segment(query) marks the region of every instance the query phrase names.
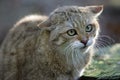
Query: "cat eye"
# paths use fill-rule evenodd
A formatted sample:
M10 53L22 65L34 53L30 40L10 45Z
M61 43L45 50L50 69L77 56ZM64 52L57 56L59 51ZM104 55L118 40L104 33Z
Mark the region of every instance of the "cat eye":
M73 36L77 34L76 30L75 29L71 29L67 31L67 33L69 36Z
M94 25L90 24L86 26L85 31L87 32L91 32L93 30L93 26Z

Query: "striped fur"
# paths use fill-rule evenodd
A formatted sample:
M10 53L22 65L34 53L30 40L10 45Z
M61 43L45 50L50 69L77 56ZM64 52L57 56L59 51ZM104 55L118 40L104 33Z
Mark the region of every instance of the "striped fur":
M99 25L97 21L97 17L99 16L102 11L102 6L88 6L84 7L72 6L64 6L58 8L51 13L48 18L45 16L34 15L26 17L17 22L14 26L9 32L2 45L1 44L0 55L2 56L0 60L0 80L75 80L81 76L84 71L85 67L89 64L92 54L92 53L89 52L92 47L93 46L98 35L99 29ZM90 32L86 32L86 26L90 24L92 24L93 28L94 29ZM77 33L73 36L68 35L69 30L73 30ZM84 42L81 41L83 40L87 40L86 47Z

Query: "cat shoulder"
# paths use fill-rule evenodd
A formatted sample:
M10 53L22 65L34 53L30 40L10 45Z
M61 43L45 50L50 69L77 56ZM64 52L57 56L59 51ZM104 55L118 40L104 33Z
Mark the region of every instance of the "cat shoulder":
M39 35L40 30L38 26L37 25L37 24L42 22L43 21L47 19L47 16L37 15L29 15L24 17L18 21L17 22L12 28L11 28L6 36L6 37L3 42L2 45L4 49L4 46L8 47L9 49L11 45L16 44L18 43L16 42L22 42L26 41L26 43L30 42L27 40L33 40L34 43L34 38L35 40L38 33Z
M14 24L12 28L9 30L8 34L9 36L14 35L18 35L21 34L22 35L33 34L34 31L34 33L39 31L40 28L37 26L38 24L47 19L47 16L34 14L35 15L29 15L22 18L18 21L17 20L16 24ZM11 36L13 37L15 36Z
M35 15L30 15L26 16L21 19L15 24L16 26L22 24L27 24L34 23L38 23L43 21L47 19L47 16L34 14Z
M17 22L14 26L13 29L16 28L14 29L19 28L24 28L22 27L26 28L30 28L34 27L32 28L37 27L38 24L46 20L47 18L47 16L43 15L39 15L35 14L33 15L29 15L24 17L18 21Z

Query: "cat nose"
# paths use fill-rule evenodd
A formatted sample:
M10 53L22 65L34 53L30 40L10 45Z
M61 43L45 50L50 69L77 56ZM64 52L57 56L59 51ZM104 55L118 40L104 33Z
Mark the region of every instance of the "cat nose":
M86 47L86 45L88 41L89 40L81 40L81 44L82 42Z

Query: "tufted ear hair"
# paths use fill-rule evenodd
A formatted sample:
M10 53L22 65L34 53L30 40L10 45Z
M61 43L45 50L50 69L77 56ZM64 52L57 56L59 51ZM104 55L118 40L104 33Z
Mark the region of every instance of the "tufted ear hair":
M56 29L56 27L51 24L51 20L49 19L46 20L38 24L37 26L43 30L44 32L44 30L48 32L50 32L50 41L57 39L55 38L58 37L58 33L57 35L58 29ZM55 29L55 30L54 31L54 29Z
M98 16L102 13L103 9L103 5L98 5L100 6L87 6L88 9L94 14L95 14L96 18Z
M39 27L49 27L50 25L50 20L48 19L42 22L37 25Z
M45 30L50 31L54 28L52 25L50 18L46 19L46 20L42 22L37 25L38 27Z

